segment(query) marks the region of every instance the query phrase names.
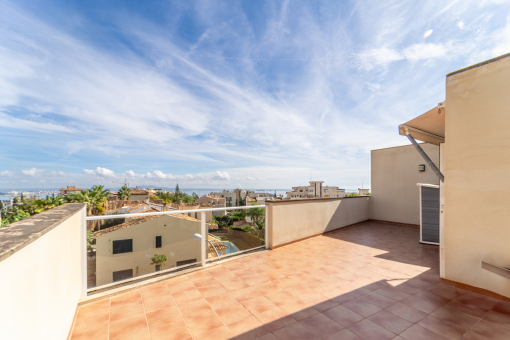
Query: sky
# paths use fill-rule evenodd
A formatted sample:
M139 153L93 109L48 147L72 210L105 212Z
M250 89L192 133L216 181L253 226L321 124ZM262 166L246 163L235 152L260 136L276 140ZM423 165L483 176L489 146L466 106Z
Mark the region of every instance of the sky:
M510 0L401 1L219 1L98 1L46 1L2 0L0 9L0 189L104 185L112 187L125 180L132 185L191 188L288 188L305 184L311 179L346 188L370 187L370 150L408 144L407 138L398 135L398 125L426 112L445 99L445 74L510 51Z

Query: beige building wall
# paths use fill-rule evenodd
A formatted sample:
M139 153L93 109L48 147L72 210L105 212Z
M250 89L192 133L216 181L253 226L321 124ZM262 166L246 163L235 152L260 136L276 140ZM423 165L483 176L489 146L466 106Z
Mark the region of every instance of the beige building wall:
M416 225L420 225L420 214L419 209L420 205L419 190L417 183L439 184L439 179L417 151L413 145L402 146L375 150L371 150L371 186L370 219ZM439 147L434 144L419 144L436 166L439 166ZM419 172L418 167L421 163L426 165L425 172ZM408 139L402 136L403 142Z
M269 247L272 248L295 241L360 222L369 219L369 204L370 196L360 197L321 199L299 200L291 200L276 202L266 201L269 205L268 210L268 221Z
M150 259L155 254L164 254L168 257L168 261L162 269L168 269L176 266L177 261L181 261L193 259L200 262L200 242L193 238L193 234L200 233L200 222L189 220L168 215L163 216L122 229L107 233L96 238L96 285L104 285L113 281L113 272L122 270L133 269L133 277L155 272L155 268ZM112 244L114 240L122 240L125 239L133 239L133 253L112 254ZM155 236L162 236L162 248L155 248Z
M444 238L445 278L466 284L486 289L510 297L510 280L481 268L481 261L504 267L510 268L510 56L448 76L446 80L445 181Z

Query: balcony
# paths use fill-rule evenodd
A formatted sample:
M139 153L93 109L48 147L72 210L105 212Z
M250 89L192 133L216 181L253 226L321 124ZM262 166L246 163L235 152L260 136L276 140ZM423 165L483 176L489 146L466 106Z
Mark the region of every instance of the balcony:
M13 339L162 339L329 339L510 339L510 298L481 295L444 283L439 276L439 255L437 246L419 244L419 229L415 227L370 221L368 217L369 196L352 198L307 200L269 204L267 211L267 246L236 256L205 259L205 267L191 267L150 277L146 280L109 286L99 292L86 292L86 259L83 238L85 214L81 204L69 204L2 229L0 273L13 279L0 282L3 305L0 309L1 320L11 320L3 326L6 338ZM21 327L30 319L32 327Z

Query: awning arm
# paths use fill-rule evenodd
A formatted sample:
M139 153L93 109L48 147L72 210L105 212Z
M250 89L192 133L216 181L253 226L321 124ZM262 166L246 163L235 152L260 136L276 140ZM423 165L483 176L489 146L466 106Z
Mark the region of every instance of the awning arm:
M415 140L409 132L407 128L405 130L407 138L408 138L423 158L432 169L436 175L437 175L441 182L444 182L444 176L435 165L432 161Z

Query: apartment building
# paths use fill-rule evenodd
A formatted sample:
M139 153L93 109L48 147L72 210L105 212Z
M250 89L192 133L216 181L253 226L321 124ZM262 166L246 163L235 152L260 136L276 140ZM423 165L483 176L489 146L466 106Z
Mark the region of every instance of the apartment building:
M239 204L239 200L242 199L244 200L247 194L246 190L240 189L234 189L233 191L225 189L226 190L224 190L220 192L214 192L210 194L213 195L223 198L225 198L225 205L228 207L238 206Z
M287 192L287 198L313 198L317 197L324 198L330 198L345 197L345 189L341 189L335 186L323 186L324 181L310 181L310 186L304 186L292 187L292 191Z
M84 190L80 188L76 188L76 186L68 186L65 188L63 188L59 190L60 195L62 196L66 196L67 194L74 193L78 193Z

